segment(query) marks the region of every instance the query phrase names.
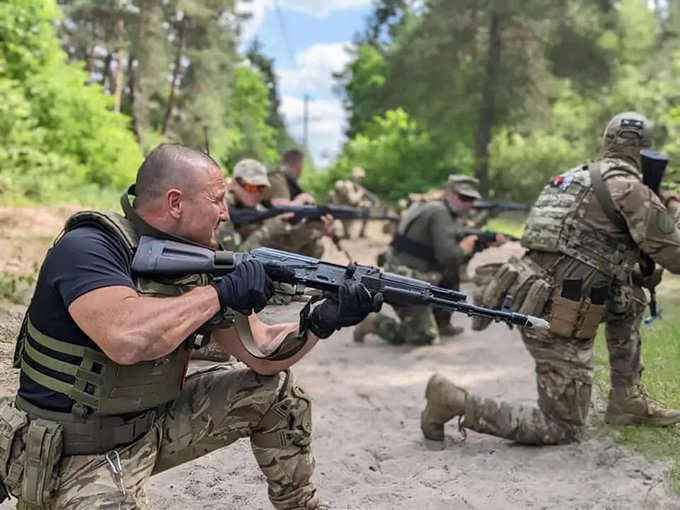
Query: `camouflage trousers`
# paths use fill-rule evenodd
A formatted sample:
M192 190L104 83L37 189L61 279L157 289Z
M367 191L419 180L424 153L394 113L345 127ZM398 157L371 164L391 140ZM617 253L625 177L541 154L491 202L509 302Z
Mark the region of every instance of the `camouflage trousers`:
M522 335L525 344L535 361L538 396L538 406L525 405L468 395L462 427L525 444L543 445L568 443L578 440L587 416L590 403L593 377L593 349L594 339L585 340L561 337L542 330L525 330Z
M460 267L456 266L445 273L438 285L444 288L458 291L460 288L461 277L460 279ZM440 308L435 308L433 311L436 323L439 328L444 327L450 324L453 315L452 311Z
M301 509L316 508L316 491L310 480L316 463L310 451L311 411L309 398L294 382L292 374L286 372L271 376L261 376L241 365L230 367L219 365L197 371L188 377L180 396L171 405L165 416L158 420L149 432L135 443L118 450L122 469L121 479L114 476L104 455L67 456L62 459L59 470L59 487L49 507L30 506L19 500L17 508L23 510L42 508L65 510L88 509L150 509L146 488L151 476L224 447L243 437L250 437L252 450L269 487L268 497L276 509Z
M643 288L636 286L612 286L612 300L605 321L605 334L609 356L611 384L612 388L627 388L635 386L639 383L642 370L641 355L641 340L640 329L646 306L646 298Z
M438 331L437 322L432 308L412 305L393 306L399 320L379 313L375 316L373 323L374 332L390 344L436 345L441 343L441 337ZM385 270L399 275L418 279L437 284L442 280L442 273L418 271L395 261L389 249L382 260Z
M376 315L373 323L375 333L390 344L397 345L401 344L422 345L435 345L441 343L441 338L439 334L434 314L431 308L419 306L393 306L400 320L381 314Z

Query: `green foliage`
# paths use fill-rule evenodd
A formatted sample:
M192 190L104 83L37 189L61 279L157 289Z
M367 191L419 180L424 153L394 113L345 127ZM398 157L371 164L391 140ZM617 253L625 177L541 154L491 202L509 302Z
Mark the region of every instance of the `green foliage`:
M312 186L317 195L330 189L335 179L348 177L352 167L357 165L363 167L367 173L365 185L393 202L413 191L424 191L433 185L441 186L449 174L457 172L465 166L461 162L444 165L429 135L402 109L387 111L383 116L377 116L367 122L362 132L350 140L346 146L342 155L328 171L316 173L308 184Z
M231 144L228 166L232 166L239 160L246 157L257 158L265 164L271 166L278 162L278 156L275 129L267 123L270 101L268 89L259 72L247 66L240 66L235 69L232 96L232 102L234 107L231 113L236 128L232 133L234 137Z
M131 179L141 157L133 137L128 130L128 119L110 111L110 101L97 86L84 87L87 77L77 66L67 63L52 26L58 10L53 0L38 2L27 0L13 0L0 4L0 26L3 30L0 41L0 109L0 166L3 170L0 179L0 194L4 200L14 200L22 196L38 201L50 200L51 194L75 185L88 184L122 187Z
M409 9L406 1L378 1L364 37L358 41L354 57L339 78L349 117L349 140L340 159L344 168L351 167L356 145L368 135L374 117L390 110L403 109L427 139L438 159L419 167L419 180L440 187L444 170L477 173L488 161L491 196L531 203L548 178L598 156L603 128L612 116L626 110L640 111L655 122L656 147L669 153L673 159L680 157L680 29L680 2L670 1L667 10L654 11L648 2L632 0L590 2L551 0L508 1L426 0L418 10ZM495 66L489 55L491 21L496 17L501 61ZM418 190L390 187L392 196ZM670 179L680 179L680 175L671 164ZM496 82L487 83L488 76L496 76Z

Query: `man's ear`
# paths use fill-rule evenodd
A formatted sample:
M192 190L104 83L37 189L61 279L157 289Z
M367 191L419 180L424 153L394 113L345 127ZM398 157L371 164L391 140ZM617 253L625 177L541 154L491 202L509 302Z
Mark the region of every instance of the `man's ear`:
M166 205L168 212L172 218L177 220L181 218L183 203L183 193L179 190L174 188L170 188L166 193Z

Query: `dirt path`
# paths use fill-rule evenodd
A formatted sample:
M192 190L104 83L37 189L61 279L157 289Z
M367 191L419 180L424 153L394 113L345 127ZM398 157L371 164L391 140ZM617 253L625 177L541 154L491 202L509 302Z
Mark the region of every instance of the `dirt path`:
M614 443L613 439L592 428L586 441L577 445L537 448L522 447L470 432L466 441L462 441L455 422L447 426L446 450L436 452L427 450L422 443L419 422L425 384L432 373L439 372L482 395L530 401L535 399L533 365L517 333L502 325L493 325L483 333L467 332L436 347L390 347L373 336L363 345L353 345L349 329L320 344L295 370L302 385L314 399L314 451L318 462L315 477L321 496L338 509L592 509L680 509L680 502L666 495L662 481L669 467L665 462L649 461ZM150 493L155 509L250 509L269 508L264 481L256 466L247 442L242 440L236 444L152 479ZM375 242L349 243L350 252L361 262L372 262L379 243ZM295 319L294 305L274 312L276 317ZM591 422L601 420L602 409L593 409ZM1 343L0 356L10 351L8 343ZM1 374L10 374L5 354ZM0 377L4 392L8 393L7 379ZM469 320L463 316L458 323L469 326ZM7 315L0 315L0 321L7 321ZM337 252L330 252L340 262ZM16 315L7 322L14 324ZM11 508L7 503L0 510Z

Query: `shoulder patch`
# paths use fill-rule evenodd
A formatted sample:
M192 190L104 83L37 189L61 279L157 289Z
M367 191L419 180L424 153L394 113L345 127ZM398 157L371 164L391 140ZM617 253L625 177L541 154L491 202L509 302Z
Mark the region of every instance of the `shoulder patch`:
M660 212L657 216L657 226L663 234L672 234L676 228L676 224L675 220L671 215L666 212Z

